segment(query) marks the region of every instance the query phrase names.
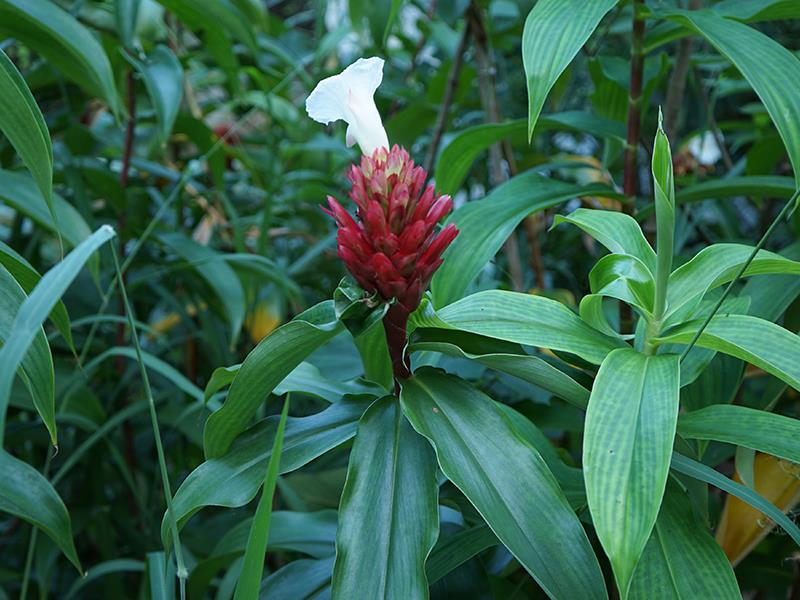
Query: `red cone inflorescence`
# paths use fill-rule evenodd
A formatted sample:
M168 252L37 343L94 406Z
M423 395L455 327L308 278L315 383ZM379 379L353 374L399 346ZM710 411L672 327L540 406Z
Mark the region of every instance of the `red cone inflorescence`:
M436 196L433 184L425 186L428 175L423 168L415 165L405 149L396 145L389 151L381 147L370 156L363 156L360 167L353 165L348 176L353 185L349 196L357 206L357 221L333 197L327 196L329 209L323 209L337 221L338 254L361 287L388 302L393 300L383 321L396 379L410 376L408 359L405 353L407 342L406 326L409 316L419 305L423 294L436 270L442 263L442 254L459 232L452 223L436 233L437 222L452 210L452 200L448 195Z

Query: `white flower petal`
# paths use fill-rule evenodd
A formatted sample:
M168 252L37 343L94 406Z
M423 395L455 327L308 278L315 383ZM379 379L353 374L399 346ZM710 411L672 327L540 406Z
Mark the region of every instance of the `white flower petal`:
M383 59L375 57L367 59L359 59L340 74L321 80L306 100L306 111L314 121L326 124L342 119L348 123L347 136L347 146L358 143L363 153L370 155L379 147L388 148L388 139L374 101L374 93L382 81Z
M714 165L721 158L722 154L714 135L711 131L707 131L700 135L696 135L691 138L688 143L688 147L689 151L701 165L706 166Z

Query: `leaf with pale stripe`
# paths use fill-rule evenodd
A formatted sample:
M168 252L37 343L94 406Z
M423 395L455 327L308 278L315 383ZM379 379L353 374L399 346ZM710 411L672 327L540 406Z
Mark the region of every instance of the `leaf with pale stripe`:
M602 363L592 390L585 422L583 461L587 500L598 537L610 560L621 596L626 596L631 577L649 538L659 510L666 483L675 433L679 401L679 361L676 355L647 356L629 348L612 351Z
M428 586L425 569L425 562L437 539L439 528L437 470L436 457L428 441L416 433L403 415L397 397L387 396L373 403L361 418L349 461L347 477L340 502L336 546L336 556L332 584L333 598L423 598L427 596Z
M430 440L434 447L442 471L464 494L480 513L494 532L550 597L567 600L575 598L589 599L606 597L605 587L597 560L580 523L540 454L519 436L494 401L464 381L431 368L423 368L402 383L401 401L406 415L416 430Z

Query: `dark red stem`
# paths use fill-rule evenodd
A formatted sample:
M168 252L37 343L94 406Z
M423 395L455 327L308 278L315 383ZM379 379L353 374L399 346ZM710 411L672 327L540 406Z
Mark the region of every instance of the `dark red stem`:
M395 392L399 393L399 380L410 377L410 362L406 350L408 340L407 325L410 313L404 306L395 301L390 307L383 319L384 328L395 380Z

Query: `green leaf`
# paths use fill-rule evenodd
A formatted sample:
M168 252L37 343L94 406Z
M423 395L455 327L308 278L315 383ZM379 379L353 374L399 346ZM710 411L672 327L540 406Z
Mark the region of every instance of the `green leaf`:
M204 434L204 449L207 458L216 458L225 454L235 437L247 427L259 407L272 391L295 367L320 346L334 337L341 329L340 323L335 319L332 301L326 301L307 310L274 331L259 343L246 357L233 382L226 401L222 408L211 415L206 422Z
M793 0L722 0L713 6L714 12L739 20L752 22L800 18L800 6Z
M425 572L425 561L436 541L439 529L437 467L435 455L427 441L414 431L402 414L397 397L386 396L371 405L361 419L350 456L347 477L340 501L336 546L336 556L332 584L333 598L424 598L429 588Z
M29 348L19 364L19 374L30 393L35 407L46 427L53 445L57 445L57 434L55 418L55 393L54 370L52 357L43 328L39 325L35 332ZM4 343L11 331L14 320L27 296L18 283L4 267L0 264L0 346Z
M644 314L649 315L654 311L655 283L652 273L642 261L632 255L624 254L610 254L601 258L590 271L589 278L591 291L593 295L616 298L640 309Z
M719 16L711 10L697 11L682 11L673 13L667 18L690 28L706 38L722 55L728 58L750 84L762 101L785 145L795 174L795 182L800 186L800 86L800 60L788 50L766 35L742 23Z
M750 363L777 377L792 386L795 390L800 390L800 337L777 325L762 319L745 315L728 314L715 316L700 336L696 345L725 353ZM670 331L665 335L655 341L659 343L673 343L688 344L693 338L700 323L693 321Z
M434 447L442 471L467 497L501 541L520 562L551 598L606 598L605 587L598 563L582 527L545 462L536 450L519 436L493 401L464 381L426 367L402 383L401 401L406 415L416 430L430 440Z
M461 298L469 285L482 269L494 256L522 220L528 215L582 195L594 195L613 196L614 192L605 186L599 185L580 186L549 179L530 171L513 178L494 190L482 200L468 203L455 211L446 222L453 223L459 228L459 234L443 255L444 263L433 277L431 288L436 308L444 306Z
M60 497L50 483L35 469L0 449L0 471L3 475L3 483L0 487L0 511L12 514L34 525L46 533L57 545L74 566L81 572L81 566L73 543L70 519L68 512Z
M742 598L736 579L727 557L703 524L699 522L694 513L690 498L675 482L670 481L652 534L633 576L628 599L633 600L693 600L699 598L707 598L736 600Z
M188 475L175 494L172 504L180 527L194 513L205 506L241 507L251 501L255 496L263 483L279 419L276 415L258 422L238 438L224 456L210 459L202 463ZM357 422L368 405L364 398L346 398L332 405L324 411L308 417L287 419L280 469L283 474L295 470L354 436ZM168 514L162 521L162 539L167 546L170 539Z
M559 302L540 296L497 290L487 290L469 296L445 307L433 315L417 312L414 317L417 326L460 330L497 339L574 354L594 364L600 364L610 351L626 345L620 340L606 336L586 324L571 310Z
M49 210L47 201L31 177L26 174L0 169L0 199L34 221L57 235L61 235L68 246L74 247L91 235L91 230L78 211L59 195L53 194L53 203L55 215L55 222Z
M465 529L447 537L439 539L426 562L426 571L429 584L432 585L464 563L484 550L499 544L498 540L490 528L484 524Z
M91 566L83 576L75 580L69 588L64 596L64 600L70 600L76 596L79 592L89 584L101 578L109 575L127 573L138 573L145 570L145 565L141 561L127 558L110 560Z
M440 193L454 194L460 189L478 155L494 144L502 140L523 135L526 129L526 119L521 119L502 123L492 123L473 126L458 132L455 136L443 149L436 163L435 176L436 186ZM587 133L599 138L625 140L625 129L622 123L582 111L568 111L541 116L537 123L537 132L553 129Z
M25 293L29 294L39 282L41 277L28 261L2 241L0 241L0 265L6 268L16 280ZM72 337L70 319L63 301L59 300L49 315L50 320L64 338L70 348L74 352L74 345Z
M800 528L778 508L755 491L724 476L708 466L675 452L673 452L670 468L680 473L715 486L728 493L737 497L762 513L782 528L793 540L800 547Z
M180 232L159 235L161 240L184 259L210 287L221 304L230 327L231 345L235 345L245 317L245 297L242 285L237 275L224 259L222 255L208 246L202 246Z
M217 35L229 36L244 43L255 53L257 47L253 28L243 13L233 4L225 0L207 0L200 4L192 0L157 0L160 4L173 13L188 26L195 28L212 32Z
M0 351L0 364L4 365L0 373L0 442L4 433L5 419L12 383L16 371L36 337L41 331L42 323L93 253L104 243L116 235L111 226L103 226L66 256L63 260L46 273L32 292L22 304L14 320L4 345Z
M685 187L676 193L676 200L679 204L719 198L745 196L763 198L789 198L795 192L795 184L791 178L778 176L733 176L735 177L715 178Z
M114 0L114 13L117 32L124 48L132 48L137 27L140 5L142 0Z
M525 22L522 40L522 55L527 84L529 106L528 115L528 137L531 138L547 96L558 78L581 49L606 14L617 4L617 0L597 0L587 3L582 0L539 0L530 11Z
M675 229L675 199L672 158L669 141L662 127L662 115L659 108L658 119L658 129L655 137L652 161L652 171L655 203L657 238L657 258L655 284L655 297L653 311L654 322L650 325L656 335L660 332L661 325L667 301L668 287L672 266ZM649 327L645 344L650 344L651 333Z
M629 348L612 351L602 363L593 386L585 423L583 459L587 498L597 535L611 562L621 597L626 597L632 574L641 556L656 520L666 484L675 432L679 401L679 361L677 355L646 356Z
M565 222L575 225L608 249L611 253L631 255L640 260L651 272L655 277L656 267L656 255L635 219L621 212L579 208L568 215L555 215L553 227Z
M416 338L410 347L410 351L431 351L476 361L492 369L506 373L538 386L584 410L588 406L589 391L568 375L541 358L522 353L522 347L517 347L517 353L491 351L492 344L481 338L445 330L427 329L416 330Z
M169 572L172 564L166 557L164 552L148 552L146 555L146 576L149 581L150 596L151 600L169 600L175 597L174 582L174 573Z
M290 399L286 397L274 439L269 462L262 488L262 492L249 533L240 576L236 588L234 600L243 600L256 597L260 588L271 523L273 499L278 476L285 428Z
M51 216L55 214L52 197L52 170L53 156L50 135L40 110L24 79L8 56L0 48L0 129L14 148L28 169L47 203Z
M719 243L704 248L689 261L677 269L670 275L667 299L667 316L671 315L685 305L698 302L708 291L731 281L738 273L753 251L752 247L744 245ZM777 254L764 250L759 250L742 277L767 274L800 274L800 262L794 261Z
M91 33L72 16L51 0L0 0L0 34L17 39L40 54L51 64L63 72L65 76L75 82L87 92L105 100L115 113L120 109L111 66L103 48Z
M166 142L170 135L182 101L184 72L180 62L171 49L163 45L158 45L149 53L146 62L127 55L126 56L142 77L158 119L161 143Z
M727 405L717 404L695 411L681 415L678 422L678 432L685 438L708 440L730 443L773 455L800 464L800 420L761 410L735 405Z

